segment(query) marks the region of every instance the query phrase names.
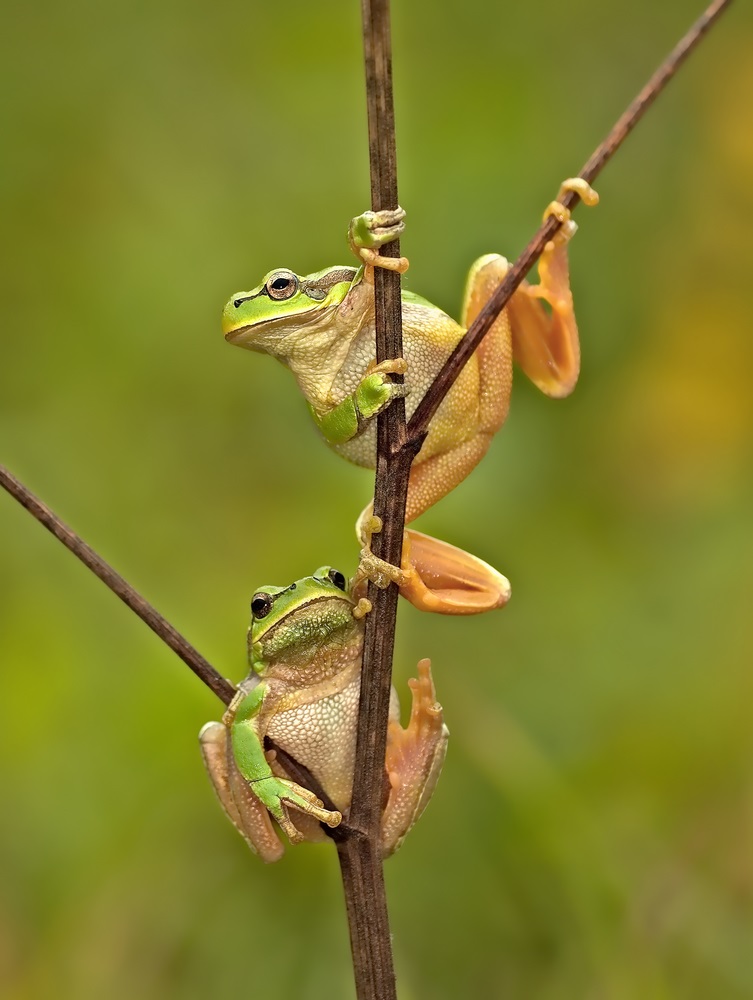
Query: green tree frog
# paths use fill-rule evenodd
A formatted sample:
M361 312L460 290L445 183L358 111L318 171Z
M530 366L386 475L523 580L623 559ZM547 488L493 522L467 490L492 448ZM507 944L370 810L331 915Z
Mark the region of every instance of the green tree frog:
M406 271L409 261L381 256L378 249L402 233L404 212L365 213L350 222L349 241L361 266L335 266L304 276L282 267L269 272L252 291L235 293L224 308L222 326L227 342L274 356L291 370L327 443L351 462L373 469L375 462L375 418L396 396L408 394L406 413L410 416L437 372L506 274L509 262L497 253L483 256L473 264L467 282L460 325L427 300L407 290L402 292L404 358L375 364L373 275L376 265ZM458 485L480 460L508 414L514 358L541 391L554 398L567 396L576 384L581 359L569 280L567 244L576 229L559 200L565 190L576 190L586 204L595 204L599 197L581 178L565 180L557 200L548 206L544 217L554 213L564 225L539 259L539 285L522 284L461 373L438 410L411 471L406 517L409 523ZM378 583L396 579L404 596L425 610L460 614L482 612L505 604L510 593L508 580L481 560L447 544L409 530L404 541L402 567ZM359 518L358 531L367 553L371 530L379 530L368 507ZM406 373L404 386L390 380L394 372ZM373 564L367 574L380 576L380 567Z
M278 860L284 849L271 821L273 817L292 842L324 839L321 823L334 828L348 812L352 791L364 624L357 612L359 603L347 589L347 581L339 571L326 566L287 587L265 586L253 595L248 644L251 671L220 722L209 722L201 729L200 744L206 766L223 809L254 852L268 862ZM408 681L412 692L412 711L407 729L400 725L397 693L392 688L385 766L385 803L382 818L382 847L385 857L395 851L424 809L434 789L445 757L448 733L434 690L429 659L418 663L418 679ZM284 768L285 755L305 767L336 808L328 810L314 792L294 782Z

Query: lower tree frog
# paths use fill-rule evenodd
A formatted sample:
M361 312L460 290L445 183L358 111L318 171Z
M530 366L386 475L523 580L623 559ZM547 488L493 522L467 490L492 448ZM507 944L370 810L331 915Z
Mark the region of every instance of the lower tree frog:
M271 819L276 820L291 842L324 839L321 823L334 828L348 812L352 791L364 624L342 573L329 567L325 567L287 587L262 587L253 597L248 643L251 671L220 722L209 722L201 729L200 742L205 763L223 809L254 851L266 861L276 861L284 850ZM412 694L412 711L407 729L400 726L398 697L392 689L385 767L385 803L382 818L382 848L385 856L394 852L424 809L434 789L445 757L448 733L434 690L429 659L418 663L418 679L409 681ZM315 793L292 780L283 763L286 756L306 768L336 808L327 809Z

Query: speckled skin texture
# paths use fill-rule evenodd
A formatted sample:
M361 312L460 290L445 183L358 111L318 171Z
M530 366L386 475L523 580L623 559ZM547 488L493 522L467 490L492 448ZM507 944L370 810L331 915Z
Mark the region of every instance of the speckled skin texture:
M223 313L223 331L231 343L274 356L291 370L328 445L357 465L375 467L376 416L393 398L384 369L375 373L374 265L370 263L357 273L342 267L304 277L273 271L259 288L231 299ZM485 454L492 438L508 416L514 358L542 391L553 397L568 395L577 381L580 357L569 279L567 244L573 228L547 245L539 261L539 285L522 284L494 323L443 400L431 422L422 447L411 468L405 518L408 524L461 483ZM412 415L438 371L507 273L508 263L501 255L491 254L477 260L470 270L459 324L419 296L403 291L403 353L406 363L407 415ZM402 595L422 610L450 614L476 614L502 607L510 597L509 581L482 560L440 542L412 546L427 558L419 559L408 555L412 533L408 530L399 575L387 574L399 584ZM371 504L360 514L356 529L362 548L359 572L378 582L387 570L370 555ZM279 280L292 295L281 303L273 302L274 283ZM319 294L329 279L328 292L317 304L306 289ZM381 379L378 400L369 397L375 379ZM426 582L437 576L445 582L436 589ZM549 303L549 313L538 299Z
M406 521L411 521L461 481L486 452L491 438L504 421L507 414L512 376L512 342L507 318L504 313L459 376L434 417L426 439L412 470ZM406 381L409 391L406 401L406 414L410 417L436 374L466 330L436 307L406 299L403 306L404 354L408 367ZM353 392L374 357L374 322L372 310L354 341L342 367L337 374L330 391L331 405ZM376 422L372 420L364 432L350 441L333 447L347 459L365 467L374 467Z
M301 681L307 685L299 689L289 680L270 678L265 703L270 705L269 711L264 713L267 720L266 735L312 773L341 812L346 812L350 804L355 747L353 738L357 717L359 699L361 644L330 662L336 673L313 684L311 674Z

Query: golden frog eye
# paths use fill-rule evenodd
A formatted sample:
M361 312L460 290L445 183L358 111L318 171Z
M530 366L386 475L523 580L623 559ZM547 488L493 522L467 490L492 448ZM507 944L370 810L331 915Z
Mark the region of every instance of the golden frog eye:
M270 298L279 301L291 298L298 290L298 277L291 272L283 271L275 274L271 276L266 285L266 291Z

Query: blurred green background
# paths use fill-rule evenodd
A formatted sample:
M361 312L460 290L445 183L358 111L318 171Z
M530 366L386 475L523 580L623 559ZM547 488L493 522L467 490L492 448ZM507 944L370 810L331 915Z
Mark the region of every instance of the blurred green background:
M419 657L430 654L452 736L445 772L428 814L387 869L401 998L753 998L753 629L753 428L750 225L753 218L753 14L739 3L718 26L598 182L602 206L580 212L571 265L584 353L581 385L570 400L553 404L518 378L511 416L479 470L420 525L480 555L511 576L515 597L505 612L470 620L433 619L402 606L395 666L401 692ZM353 520L371 491L370 474L348 466L319 443L290 375L272 361L224 345L218 315L228 296L283 263L303 273L347 260L346 221L368 205L367 150L358 4L102 3L8 0L0 48L0 214L5 254L0 276L0 458L73 525L229 677L242 677L249 596L259 583L286 583L324 562L354 570ZM260 996L351 997L349 950L334 851L302 845L270 868L252 857L220 812L200 764L195 734L220 705L158 640L10 499L0 498L0 993L11 1000ZM397 4L393 17L401 201L408 211L409 286L456 314L468 265L482 252L519 252L562 179L575 171L701 7L680 0L462 5Z

